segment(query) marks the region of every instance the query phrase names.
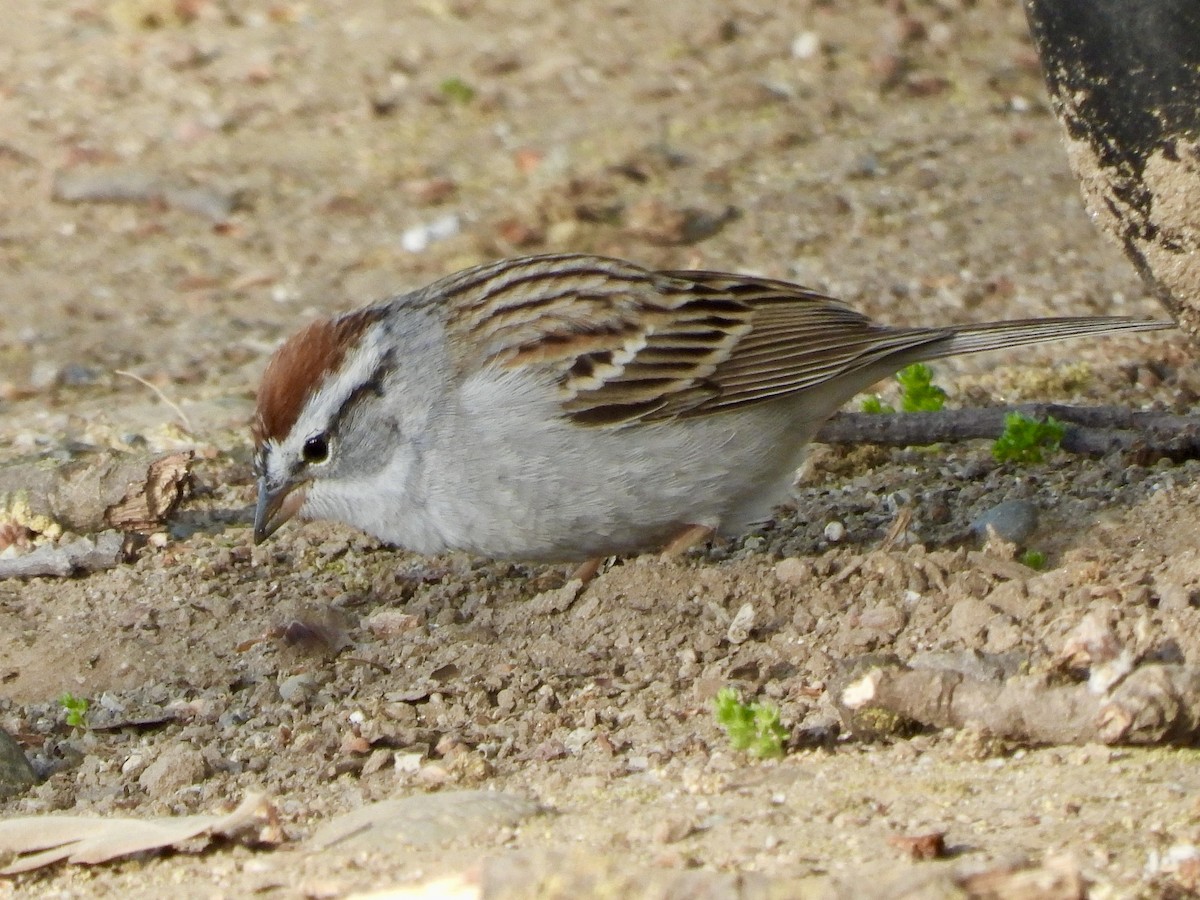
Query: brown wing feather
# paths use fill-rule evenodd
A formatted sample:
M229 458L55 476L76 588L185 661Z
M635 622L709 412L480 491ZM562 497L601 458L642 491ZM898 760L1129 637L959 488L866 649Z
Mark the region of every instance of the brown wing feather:
M512 368L543 368L559 378L564 412L585 425L612 425L700 414L753 403L816 384L900 347L936 340L943 332L936 330L892 330L877 325L839 301L784 282L709 272L653 272L624 261L584 255L564 254L508 261L459 273L431 287L431 294L450 298L455 312L450 326L461 333L454 346L482 348L483 352L458 363L467 370L489 364Z
M626 294L631 310L641 310L641 344L625 362L604 372L604 377L587 384L566 380L570 395L563 408L577 420L591 424L616 424L705 414L764 401L810 387L872 363L896 351L936 341L949 333L940 329L891 329L877 324L833 298L783 282L707 272L663 272ZM657 314L646 315L647 306Z
M876 323L837 300L789 283L762 278L701 271L653 272L624 261L587 255L560 254L505 261L468 270L438 282L419 295L419 302L450 303L451 347L476 350L455 360L464 372L492 365L546 372L560 384L563 411L582 425L616 425L706 414L761 402L857 373L862 385L910 362L1080 335L1157 329L1172 324L1110 317L1026 321L937 328L892 328ZM855 380L843 383L852 392Z
M583 255L564 254L518 260L470 271L437 285L438 292L452 298L455 313L450 326L461 334L456 346L483 347L484 353L457 362L468 370L488 364L521 369L540 368L554 373L562 387L564 412L584 424L610 424L677 415L712 398L717 390L707 380L750 328L751 307L719 292L689 292L689 285L623 261Z
M938 329L893 329L877 324L840 301L786 282L705 272L679 272L672 275L692 281L694 293L720 292L731 295L752 309L753 329L741 339L708 379L715 389L712 396L683 414L694 415L751 404L808 388L870 364L894 352L938 340L948 332Z

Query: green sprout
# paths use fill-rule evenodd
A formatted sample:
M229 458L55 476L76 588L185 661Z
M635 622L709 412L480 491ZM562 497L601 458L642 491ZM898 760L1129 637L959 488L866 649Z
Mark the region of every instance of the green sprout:
M783 743L790 733L780 722L780 711L770 704L744 703L736 689L723 687L718 693L714 701L714 712L718 723L725 731L735 750L743 750L758 758L778 758L784 755Z
M1040 570L1044 568L1046 564L1046 557L1044 553L1040 551L1029 549L1024 552L1020 557L1019 561L1029 568L1036 570Z
M58 703L64 710L66 714L65 719L66 723L73 728L86 728L86 716L89 706L89 701L85 698L77 697L68 692L64 692L58 699Z
M920 363L915 363L897 372L896 379L902 388L901 409L905 412L932 412L942 410L947 394L943 389L933 384L933 371L930 367Z
M877 414L890 413L894 413L895 409L889 404L884 403L879 395L876 394L865 397L861 402L861 411L865 413Z
M940 411L944 406L947 392L932 383L933 371L930 367L920 363L915 363L899 371L895 377L902 390L900 402L901 410L906 412ZM871 395L861 400L861 411L867 413L893 413L897 411L891 405L884 403L879 395Z
M476 92L468 83L459 77L453 76L443 80L439 86L442 95L452 102L462 105L467 105L474 99Z
M1058 448L1065 434L1065 425L1051 416L1042 422L1015 412L1006 415L1004 431L994 443L992 449L993 456L998 462L1041 463L1047 451L1052 452Z

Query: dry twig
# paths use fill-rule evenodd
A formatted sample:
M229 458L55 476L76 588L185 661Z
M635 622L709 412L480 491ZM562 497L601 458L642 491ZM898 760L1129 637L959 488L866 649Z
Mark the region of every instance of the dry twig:
M1086 407L1039 403L1010 406L893 414L842 413L831 419L818 434L816 440L831 444L856 444L869 443L893 446L913 446L978 439L995 439L1003 432L1005 415L1016 411L1035 420L1052 416L1068 426L1061 447L1075 454L1098 457L1113 452L1130 452L1149 457L1167 457L1177 461L1200 457L1200 417L1156 412L1137 411L1115 406Z
M1002 739L1044 744L1126 744L1191 743L1200 738L1200 667L1154 663L1137 667L1108 691L1098 695L1090 684L1053 684L1043 675L990 680L943 669L915 669L898 664L877 666L839 691L837 701L852 729L859 720L874 726L890 721L898 732L905 724L936 728L976 728Z
M172 400L156 385L136 373L125 370L114 370L115 374L127 377L134 380L153 391L160 400L175 412L187 435L193 435L195 431L189 419L178 404Z
M150 532L160 529L190 491L193 451L180 451L166 454L133 454L101 453L85 454L65 463L43 460L28 461L0 467L0 515L15 504L22 506L28 516L49 520L71 531L87 534L113 528L123 531Z

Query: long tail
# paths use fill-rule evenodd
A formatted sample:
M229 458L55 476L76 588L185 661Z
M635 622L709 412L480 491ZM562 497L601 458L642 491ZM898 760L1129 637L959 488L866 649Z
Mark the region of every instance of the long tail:
M909 348L903 355L910 361L930 360L953 355L978 352L1059 340L1065 338L1132 332L1156 331L1175 327L1175 322L1168 320L1153 320L1111 316L1095 316L1016 320L957 326L953 327L953 333L943 338Z
M870 350L847 365L842 374L855 374L844 383L846 398L912 363L935 360L956 355L1002 349L1077 337L1132 332L1158 331L1175 327L1174 321L1110 316L1095 316L1013 320L937 328L894 329L887 340L878 340Z

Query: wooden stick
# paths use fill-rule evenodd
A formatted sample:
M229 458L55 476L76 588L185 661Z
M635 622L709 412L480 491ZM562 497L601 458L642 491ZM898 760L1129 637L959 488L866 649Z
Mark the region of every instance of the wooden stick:
M827 422L814 440L831 444L876 444L892 446L913 446L978 439L995 439L1003 432L1005 415L1015 412L1040 420L1052 416L1067 426L1061 448L1076 454L1098 457L1114 452L1134 452L1151 456L1165 456L1177 461L1200 457L1200 416L1140 411L1114 406L1086 407L1038 403L1011 406L894 414L840 413Z

